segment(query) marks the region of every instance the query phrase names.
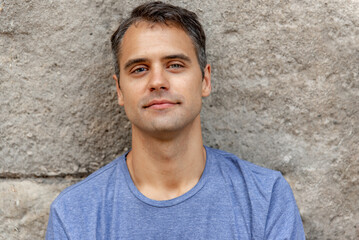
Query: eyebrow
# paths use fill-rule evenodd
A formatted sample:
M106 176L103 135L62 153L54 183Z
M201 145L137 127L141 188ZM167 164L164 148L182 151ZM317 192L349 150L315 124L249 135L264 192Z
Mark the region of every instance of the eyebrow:
M191 59L187 56L183 54L172 54L174 55L169 55L162 58L163 59L165 60L180 59L187 62L191 63ZM135 59L131 59L127 61L124 67L124 69L128 69L131 66L135 64L148 61L148 59L146 58L137 58Z
M191 59L187 56L183 54L175 54L173 55L166 56L162 59L168 60L175 59L180 59L188 62L191 63Z
M128 61L126 63L124 67L124 69L126 69L130 67L132 65L137 63L149 61L148 60L147 58L137 58L135 59L131 59Z

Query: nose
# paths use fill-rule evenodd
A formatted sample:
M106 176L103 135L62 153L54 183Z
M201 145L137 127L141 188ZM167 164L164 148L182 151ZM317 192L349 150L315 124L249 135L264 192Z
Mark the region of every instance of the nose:
M168 90L169 88L169 82L166 75L165 71L162 67L158 66L154 66L153 65L152 70L149 75L148 88L150 91L163 90Z

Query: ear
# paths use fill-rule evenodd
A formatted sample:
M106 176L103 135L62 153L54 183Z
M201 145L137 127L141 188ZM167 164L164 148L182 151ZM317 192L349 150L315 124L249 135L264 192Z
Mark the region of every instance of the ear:
M211 66L208 64L207 64L204 70L204 76L202 82L202 97L206 97L210 95L211 89Z
M116 84L116 88L117 92L118 100L119 105L122 106L124 105L123 95L119 85L119 81L115 73L113 76L114 81L115 79Z

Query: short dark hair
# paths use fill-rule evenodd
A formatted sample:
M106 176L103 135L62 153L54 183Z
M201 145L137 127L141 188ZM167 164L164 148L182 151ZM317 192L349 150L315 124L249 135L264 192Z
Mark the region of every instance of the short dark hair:
M158 1L155 2L145 3L132 10L131 16L122 22L111 38L112 50L115 62L115 70L118 80L120 71L119 66L119 60L118 56L121 50L121 42L126 32L131 25L140 21L144 21L152 23L173 24L183 29L190 37L194 45L198 61L202 72L202 76L204 76L204 70L207 63L205 40L206 41L205 34L196 14L186 9L168 4Z

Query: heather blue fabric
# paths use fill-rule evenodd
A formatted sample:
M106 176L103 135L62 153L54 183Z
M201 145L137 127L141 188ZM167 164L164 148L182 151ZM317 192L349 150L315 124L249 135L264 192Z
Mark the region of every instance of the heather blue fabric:
M52 204L46 235L46 239L102 239L106 240L113 239L207 239L305 239L301 218L296 203L289 185L279 172L263 168L242 160L231 154L206 147L207 157L205 169L199 181L195 187L183 195L172 200L158 201L149 199L139 192L132 181L125 162L126 154L121 156L82 181L68 188L61 193Z

